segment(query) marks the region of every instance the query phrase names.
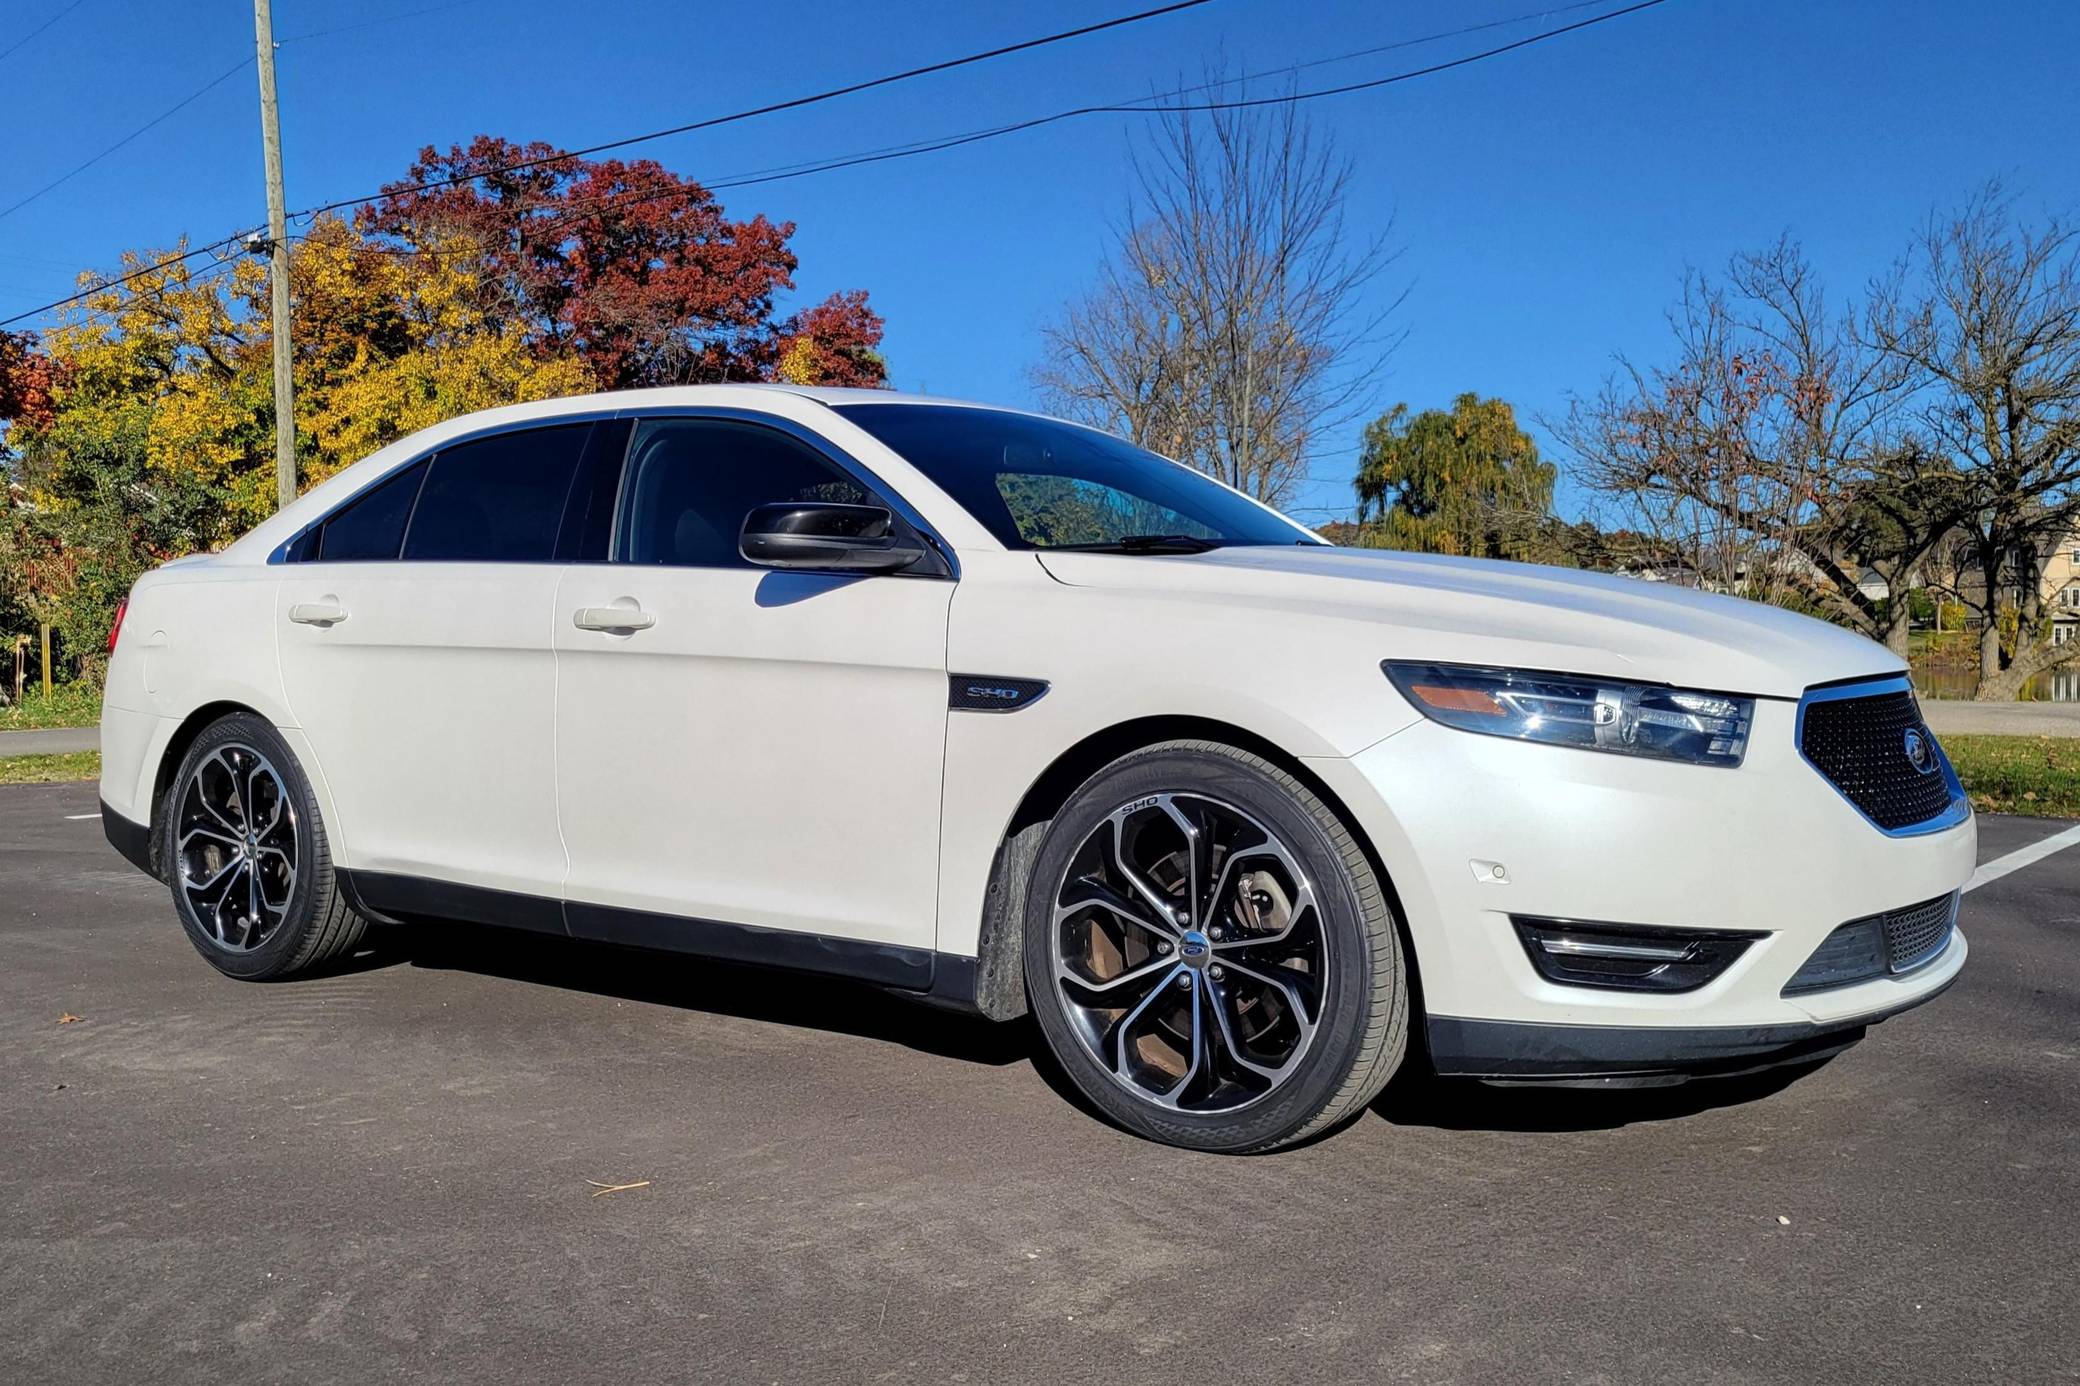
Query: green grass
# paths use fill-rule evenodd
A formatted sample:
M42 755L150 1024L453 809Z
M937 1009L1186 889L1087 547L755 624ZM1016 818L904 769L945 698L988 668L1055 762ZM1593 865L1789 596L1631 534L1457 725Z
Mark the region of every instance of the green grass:
M87 683L60 684L55 686L50 697L45 699L40 684L32 684L25 688L21 702L0 708L0 731L76 727L97 725L100 719L101 699L99 689Z
M0 756L0 785L43 784L99 779L101 758L98 750L65 754Z
M2011 813L2080 818L2080 738L1963 734L1942 737L1942 745L1952 761L1977 811Z

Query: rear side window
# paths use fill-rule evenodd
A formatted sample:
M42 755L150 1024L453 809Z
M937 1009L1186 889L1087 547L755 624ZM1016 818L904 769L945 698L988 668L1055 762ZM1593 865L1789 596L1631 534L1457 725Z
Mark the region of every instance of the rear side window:
M323 523L305 561L353 561L396 560L403 542L406 526L428 468L423 461L376 485L337 511Z
M750 567L737 548L743 522L751 510L768 502L823 501L857 504L877 503L855 478L808 445L781 431L757 425L723 420L677 419L641 422L631 445L623 494L620 559L634 563L704 567Z
M591 427L589 423L504 433L443 449L435 456L407 528L403 552L405 561L546 562L555 558L558 532Z

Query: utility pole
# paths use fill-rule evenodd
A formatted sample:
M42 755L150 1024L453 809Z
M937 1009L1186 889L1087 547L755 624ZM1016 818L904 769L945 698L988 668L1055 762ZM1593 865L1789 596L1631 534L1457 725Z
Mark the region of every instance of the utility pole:
M270 0L254 0L261 116L269 222L268 238L271 260L276 455L278 479L278 508L287 506L296 498L295 428L291 371L291 315L288 249Z

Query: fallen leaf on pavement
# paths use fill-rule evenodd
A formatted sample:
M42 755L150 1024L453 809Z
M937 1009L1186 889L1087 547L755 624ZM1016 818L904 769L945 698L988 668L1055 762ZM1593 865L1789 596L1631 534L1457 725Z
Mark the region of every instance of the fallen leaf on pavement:
M585 1182L593 1186L594 1192L589 1196L596 1197L649 1186L651 1181L646 1180L620 1184L605 1184L588 1179Z
M85 1018L68 1012L63 1012L58 1020L58 1024L64 1025L81 1022Z

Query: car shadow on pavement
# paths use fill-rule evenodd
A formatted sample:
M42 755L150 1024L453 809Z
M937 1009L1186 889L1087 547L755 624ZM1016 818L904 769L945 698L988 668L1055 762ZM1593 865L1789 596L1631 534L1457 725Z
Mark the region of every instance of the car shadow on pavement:
M1029 1022L1001 1024L928 1007L859 983L667 953L458 923L376 929L343 970L366 970L398 965L471 973L633 1001L841 1033L890 1042L933 1055L990 1066L1004 1066L1031 1058L1039 1037Z
M1437 1077L1420 1056L1414 1055L1371 1107L1390 1124L1444 1129L1525 1132L1575 1132L1607 1130L1638 1123L1672 1120L1767 1099L1812 1073L1829 1060L1783 1066L1737 1076L1699 1078L1670 1086L1573 1088L1538 1085L1500 1086L1469 1079Z

